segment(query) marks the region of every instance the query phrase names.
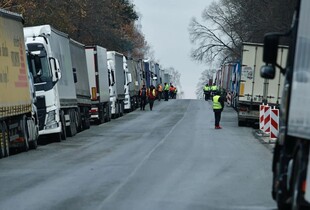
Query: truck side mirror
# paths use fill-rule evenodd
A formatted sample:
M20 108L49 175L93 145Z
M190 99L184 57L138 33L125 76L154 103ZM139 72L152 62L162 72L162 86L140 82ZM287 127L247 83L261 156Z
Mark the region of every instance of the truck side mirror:
M77 81L77 77L76 68L73 68L73 75L74 83L77 83L78 79Z
M275 66L271 64L267 65L265 65L261 67L260 72L261 77L267 79L274 79L275 75Z
M280 36L279 33L267 33L264 38L264 44L263 57L263 61L268 64L276 65L277 59L278 48L279 40Z

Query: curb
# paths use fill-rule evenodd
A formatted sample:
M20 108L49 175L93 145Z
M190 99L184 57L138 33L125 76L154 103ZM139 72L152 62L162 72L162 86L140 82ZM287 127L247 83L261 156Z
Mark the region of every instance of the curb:
M257 129L252 131L255 138L261 142L259 143L261 143L268 149L269 149L272 153L275 145L275 141L271 140L270 141L269 135L262 132L261 130Z

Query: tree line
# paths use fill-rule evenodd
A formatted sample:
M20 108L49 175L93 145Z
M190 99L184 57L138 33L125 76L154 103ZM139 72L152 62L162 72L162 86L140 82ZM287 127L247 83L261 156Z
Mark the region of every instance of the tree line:
M0 0L0 7L10 11L22 14L25 20L25 26L30 26L46 24L52 25L53 27L70 35L70 37L86 45L91 45L96 44L104 47L108 50L112 50L117 51L131 57L138 59L142 59L148 53L149 47L141 30L141 26L137 22L139 17L133 3L128 0L52 0L54 1L46 0Z
M290 28L295 7L297 0L219 0L214 2L202 11L202 22L200 22L194 17L191 21L189 27L189 32L191 41L195 47L192 51L191 55L194 60L205 62L211 62L217 59L221 62L227 61L235 61L241 59L242 51L242 42L263 43L264 34L268 32L287 32ZM280 44L287 44L287 40L285 40Z

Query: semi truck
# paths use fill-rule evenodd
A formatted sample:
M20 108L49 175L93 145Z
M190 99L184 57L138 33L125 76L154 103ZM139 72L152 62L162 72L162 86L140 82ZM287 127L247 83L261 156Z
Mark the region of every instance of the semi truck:
M10 149L18 147L20 149L26 151L30 148L37 149L38 127L38 122L37 110L34 104L35 100L36 100L32 77L27 61L24 39L23 26L24 21L21 15L0 9L0 42L1 46L0 55L0 159L10 155Z
M107 53L106 49L100 46L97 45L93 46L86 46L85 49L87 60L87 64L89 84L88 90L91 95L91 100L92 104L91 109L91 120L96 123L100 124L111 120L111 109L109 88L114 85L113 76L112 77L108 71L107 64Z
M263 54L263 45L255 43L243 43L242 63L242 67L241 71L240 80L237 109L238 115L238 125L242 126L248 123L251 123L255 125L259 123L259 106L264 103L270 106L274 106L278 107L280 103L281 99L280 95L280 91L283 86L284 77L280 74L276 74L276 79L272 80L264 79L259 76L259 69L263 64L262 56ZM287 46L279 46L279 65L285 65L288 51Z
M266 79L272 79L280 72L285 75L280 111L279 133L276 142L273 155L272 170L273 174L272 191L272 197L277 203L279 209L288 210L303 210L310 209L310 167L309 163L310 155L310 108L307 106L310 101L309 88L310 90L310 35L309 24L310 18L309 14L310 6L310 1L306 0L298 0L295 13L293 20L292 27L287 33L279 33L275 32L266 34L264 40L264 52L263 59L266 65L261 68L261 76ZM281 49L278 45L282 36L290 41L289 50L289 54L286 65L281 65L279 57L280 55L279 50ZM280 71L276 71L276 67L279 67Z
M108 51L107 54L107 59L108 69L113 80L113 81L110 87L110 94L111 110L112 118L116 118L124 115L124 108L125 92L124 87L125 83L124 66L123 55L117 52L113 51Z
M126 112L131 112L133 107L132 100L130 93L130 85L132 81L132 76L128 68L127 59L124 55L123 57L123 62L124 80L124 90L125 94L124 107L124 111Z
M139 78L140 69L139 68L139 63L138 61L131 58L129 58L128 60L127 58L127 63L129 72L131 73L132 81L129 85L129 93L131 101L132 110L134 110L139 107L139 92L141 85L141 81Z
M77 116L78 114L77 97L74 78L76 78L72 69L71 56L68 35L55 29L49 25L42 25L38 26L28 27L24 28L25 43L28 49L30 54L40 58L35 60L38 67L34 73L34 80L37 99L36 104L38 110L39 120L39 134L43 136L47 135L52 136L55 141L65 140L67 136L74 136L77 132Z
M71 60L73 72L74 80L76 81L75 84L77 103L78 107L77 114L77 127L79 132L86 129L90 129L90 112L92 104L89 88L88 70L85 50L85 46L82 44L70 38L70 43L69 41L70 46Z

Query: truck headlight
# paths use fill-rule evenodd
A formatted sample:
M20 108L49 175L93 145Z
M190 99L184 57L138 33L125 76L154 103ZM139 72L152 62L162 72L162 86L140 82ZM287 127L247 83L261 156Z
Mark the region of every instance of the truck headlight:
M54 110L49 112L48 113L46 123L46 129L50 129L55 128L57 127L56 116L56 111Z

